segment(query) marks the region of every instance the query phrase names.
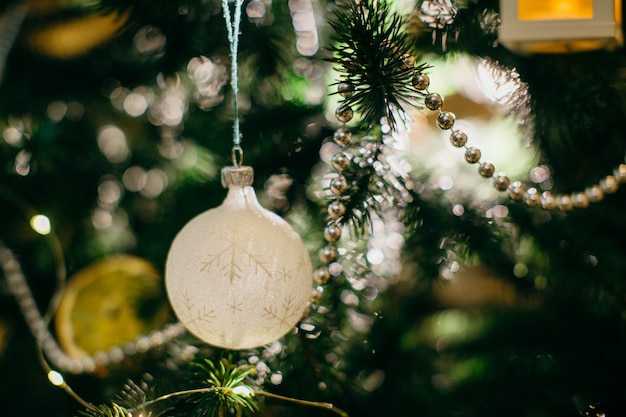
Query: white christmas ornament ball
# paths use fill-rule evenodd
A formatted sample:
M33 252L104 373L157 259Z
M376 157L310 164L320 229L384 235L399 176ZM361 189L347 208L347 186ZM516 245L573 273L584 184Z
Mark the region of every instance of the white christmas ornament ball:
M200 214L187 223L174 239L167 258L165 281L170 302L177 316L190 332L211 345L234 350L260 346L278 339L294 328L307 306L312 291L312 270L309 255L300 237L285 220L260 205L251 186L253 173L251 167L228 167L223 169L223 180L228 189L227 196L221 205Z

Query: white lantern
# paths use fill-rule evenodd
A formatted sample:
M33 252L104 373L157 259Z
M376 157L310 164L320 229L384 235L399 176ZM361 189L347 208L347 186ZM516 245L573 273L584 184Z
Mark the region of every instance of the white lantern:
M500 10L501 24L498 34L499 42L513 51L525 54L540 53L562 53L586 51L600 49L615 49L623 44L621 0L500 0Z
M223 180L229 191L222 205L200 214L187 223L175 238L169 252L166 267L166 287L170 302L177 316L190 332L210 344L229 349L244 349L260 346L274 341L293 329L307 307L312 289L312 269L308 252L299 236L284 219L260 206L252 186L253 171L251 167L228 167L223 169Z

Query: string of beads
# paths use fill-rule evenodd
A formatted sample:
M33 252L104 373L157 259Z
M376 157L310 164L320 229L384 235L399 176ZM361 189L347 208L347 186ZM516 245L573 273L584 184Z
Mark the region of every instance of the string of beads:
M450 131L449 140L454 147L465 149L464 158L467 163L477 165L477 173L484 178L491 178L494 188L499 191L508 193L511 200L517 202L523 202L530 207L539 207L546 210L558 210L565 212L588 207L592 203L602 201L607 194L616 193L621 183L626 183L626 163L619 164L612 173L604 177L597 183L586 188L582 191L554 194L549 191L540 192L536 187L527 185L521 181L513 181L503 172L496 173L495 166L490 162L482 160L482 152L476 147L468 145L468 136L463 130L455 129L456 115L443 109L444 99L439 93L429 91L430 80L428 75L419 70L412 55L407 54L402 57L404 66L412 71L411 85L424 97L423 104L425 108L436 112L436 126L443 131ZM338 252L336 245L341 236L341 220L346 211L345 199L344 195L349 185L342 172L348 168L352 162L352 156L342 148L330 160L335 172L330 180L328 189L330 200L327 206L328 220L324 232L326 243L317 253L322 265L314 271L314 279L319 285L313 294L311 301L315 303L320 301L323 294L323 285L327 284L335 271L332 265L337 262ZM344 103L339 105L335 112L335 117L342 124L334 133L333 140L339 147L344 148L351 143L352 135L346 124L352 120L354 115L352 108ZM350 80L345 80L337 84L337 91L343 98L350 98L355 92L356 88Z
M315 290L312 302L319 302L323 293L322 285L327 284L332 275L330 265L337 260L338 255L337 242L341 237L342 232L340 221L346 211L346 206L342 200L342 196L348 188L348 182L342 172L350 166L352 158L350 154L342 150L334 155L331 160L332 167L336 170L336 174L330 179L329 190L332 196L327 208L329 220L324 230L324 238L327 244L318 251L318 256L323 265L314 270L314 279L320 286ZM336 144L343 148L350 144L352 136L346 125L354 116L352 108L347 105L342 105L335 112L336 117L343 125L334 132L333 139ZM343 82L338 84L338 92L343 97L350 97L354 92L354 84L347 82Z
M492 163L481 160L482 156L480 149L467 145L468 138L466 133L458 129L454 129L456 118L454 113L443 110L444 99L437 93L428 91L430 81L428 75L416 70L411 81L413 87L425 94L424 105L427 109L437 112L436 124L439 129L450 132L449 140L454 147L465 149L464 159L471 164L478 164L478 174L485 178L492 178L494 189L508 193L512 201L522 201L530 207L540 207L546 210L559 210L567 212L577 208L586 208L591 203L602 201L605 195L615 193L618 189L621 183L626 182L626 164L620 164L613 170L613 174L605 176L598 183L588 187L581 191L575 191L569 194L553 194L549 191L540 192L536 187L528 186L520 181L513 181L504 173L495 173L495 168Z
M61 371L78 374L94 372L98 367L104 367L121 361L128 356L149 351L162 346L166 343L181 336L185 331L184 326L180 323L169 324L162 329L154 331L147 335L138 336L135 341L129 342L121 346L112 346L106 351L97 352L92 356L73 357L66 354L59 346L56 340L49 330L47 322L41 314L36 304L35 300L18 261L12 251L0 244L0 266L6 279L8 290L14 295L23 316L40 349L51 362Z

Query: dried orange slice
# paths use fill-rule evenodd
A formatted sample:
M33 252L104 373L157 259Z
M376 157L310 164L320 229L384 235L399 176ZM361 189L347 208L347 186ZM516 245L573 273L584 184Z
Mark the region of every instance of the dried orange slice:
M114 255L99 260L80 271L70 278L55 317L55 325L60 346L70 356L77 357L92 355L98 351L105 351L112 346L133 342L139 336L162 327L168 322L169 308L163 291L162 278L154 266L145 260L131 255Z

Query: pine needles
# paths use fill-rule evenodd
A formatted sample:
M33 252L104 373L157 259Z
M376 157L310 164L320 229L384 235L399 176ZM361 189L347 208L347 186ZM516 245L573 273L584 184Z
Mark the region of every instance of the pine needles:
M411 86L410 80L412 75L425 69L425 63L415 67L415 60L409 51L411 46L406 33L402 29L405 22L400 15L392 13L386 1L363 1L349 0L344 8L339 9L334 19L329 22L336 34L335 38L336 44L330 47L335 56L328 60L338 65L336 69L342 73L342 78L356 87L354 94L344 99L343 104L350 106L360 113L366 126L376 123L385 116L393 130L396 125L396 112L402 112L402 103L407 103L416 107L416 101L423 96Z
M197 376L201 378L203 385L214 389L208 394L203 393L195 399L196 407L202 411L202 416L207 415L213 417L222 417L231 413L237 416L244 416L259 410L258 400L254 396L255 388L251 385L248 377L254 368L247 366L238 366L223 358L216 363L207 359L202 363L193 364L198 371Z
M138 411L143 416L156 417L172 411L175 407L172 401L183 398L187 405L185 409L193 415L215 417L222 417L231 416L243 417L259 410L259 403L254 394L259 390L251 382L249 376L254 368L243 365L236 365L225 357L215 363L207 358L201 363L193 363L196 378L200 381L199 387L177 391L155 397L146 384L137 385L131 381L127 384L123 393L118 396L118 400L108 405L91 406L79 414L84 417L127 417Z

